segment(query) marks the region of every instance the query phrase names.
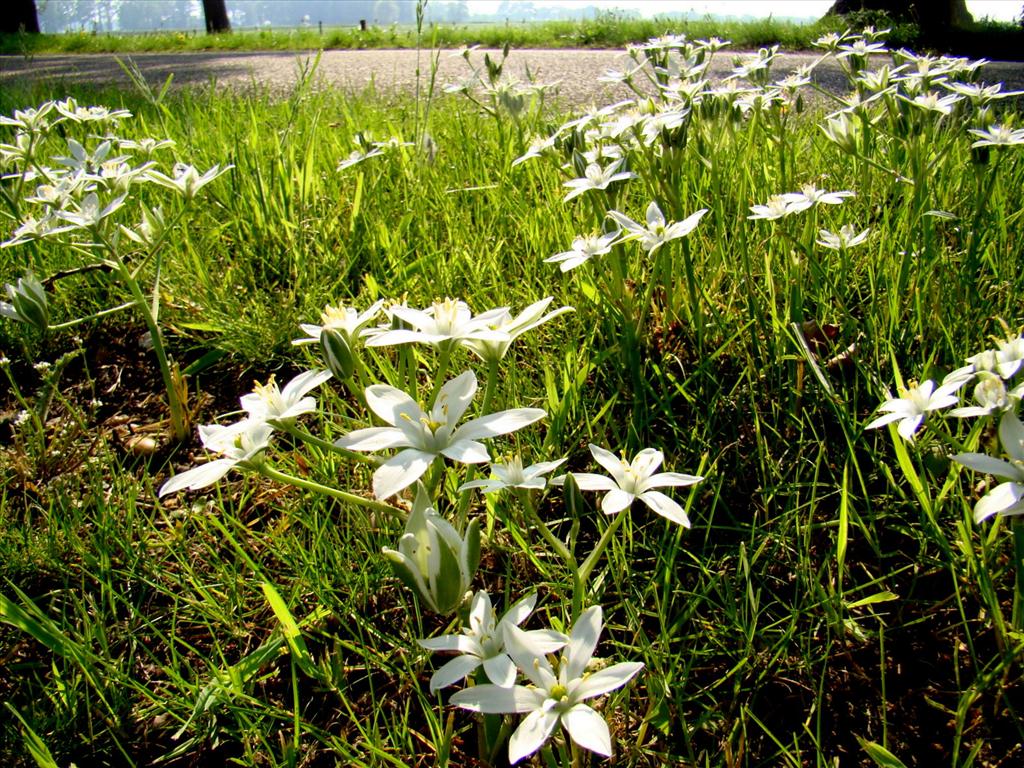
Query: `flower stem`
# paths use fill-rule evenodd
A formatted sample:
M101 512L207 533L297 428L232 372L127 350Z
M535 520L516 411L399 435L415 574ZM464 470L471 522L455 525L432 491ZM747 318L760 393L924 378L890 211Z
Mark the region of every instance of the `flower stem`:
M404 511L386 503L362 497L309 480L290 475L275 469L264 463L255 467L260 474L269 479L299 488L329 496L339 500L376 511L383 512L394 517L399 520L404 520L407 515Z
M1024 630L1024 520L1019 516L1013 516L1011 522L1014 544L1014 560L1015 584L1011 620L1013 629L1017 632Z
M303 442L327 452L335 453L353 461L378 466L382 461L371 455L366 455L346 449L316 436L299 428L293 424L281 424L275 421L274 424L290 435Z
M578 567L576 559L565 543L558 539L538 514L526 489L516 489L516 495L519 500L528 519L536 528L544 540L564 562L572 577L573 587L572 612L571 619L574 623L582 611L585 583L582 570Z
M488 360L488 369L486 385L480 412L487 415L490 411L490 404L495 391L500 360L496 358ZM464 530L467 522L467 517L470 495L469 493L463 493L459 501L456 518L460 529ZM476 477L476 465L468 465L464 482L470 482ZM488 532L493 528L493 516L488 514Z
M590 576L601 556L610 543L613 536L627 515L627 511L624 510L614 516L611 522L602 535L594 549L588 556L583 563L578 572L578 577L581 589L585 589Z
M48 331L67 329L88 321L93 320L125 310L136 306L136 302L132 301L110 308L100 311L88 316L79 318L62 323L48 325Z

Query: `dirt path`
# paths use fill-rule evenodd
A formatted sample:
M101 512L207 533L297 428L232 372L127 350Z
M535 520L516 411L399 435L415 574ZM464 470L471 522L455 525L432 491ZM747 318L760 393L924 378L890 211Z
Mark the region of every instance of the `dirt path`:
M294 86L303 68L315 58L315 52L212 52L165 54L136 54L129 56L149 82L159 87L172 73L174 86L254 87L284 93ZM560 96L571 104L603 103L627 95L626 88L598 83L596 78L608 68L623 66L623 52L608 50L522 50L513 51L508 62L511 72L521 77L527 65L540 81L560 80ZM383 94L412 89L416 81L417 51L408 50L333 50L323 52L314 77L319 84L356 92L372 88ZM130 82L112 54L83 54L79 55L0 56L0 87L31 81L86 83L102 86L124 86ZM986 65L982 77L987 82L1002 81L1015 90L1024 87L1024 64L997 62ZM440 52L437 81L441 85L463 78L469 71L462 59L449 51ZM844 90L843 80L836 66L830 62L816 70L817 81L833 91ZM816 58L812 53L796 53L779 56L774 69L780 76ZM711 70L717 75L727 74L732 65L732 54L724 53L717 55ZM420 71L429 74L430 62L427 52L420 55Z

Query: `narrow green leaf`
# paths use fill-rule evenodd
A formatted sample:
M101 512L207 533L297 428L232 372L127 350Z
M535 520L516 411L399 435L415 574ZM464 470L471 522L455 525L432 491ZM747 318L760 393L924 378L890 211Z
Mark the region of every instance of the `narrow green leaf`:
M879 768L906 768L905 764L884 747L874 742L868 741L858 736L857 739L863 749Z
M15 707L8 702L3 702L22 726L22 733L25 746L39 768L60 768L46 745L27 723Z
M261 586L264 594L277 619L281 626L284 637L294 657L302 670L310 676L316 676L316 668L311 655L305 643L298 625L287 605L273 585L268 582L262 582Z

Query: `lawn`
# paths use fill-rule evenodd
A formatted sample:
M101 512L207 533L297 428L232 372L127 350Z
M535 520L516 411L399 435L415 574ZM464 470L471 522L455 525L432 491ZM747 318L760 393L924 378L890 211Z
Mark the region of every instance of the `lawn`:
M662 766L896 765L1009 766L1020 763L1024 597L1024 428L1017 416L1024 353L1020 225L1024 196L1018 104L971 62L890 51L876 33L824 35L817 50L845 67L850 95L821 94L807 77L773 72L774 47L748 55L725 83L701 77L721 43L670 35L633 47L620 74L635 99L568 115L548 88L507 80L500 57L465 51L469 81L446 89L425 76L417 93L390 101L317 89L312 75L285 97L249 92L21 88L0 92L3 214L0 427L0 752L11 765L591 765Z

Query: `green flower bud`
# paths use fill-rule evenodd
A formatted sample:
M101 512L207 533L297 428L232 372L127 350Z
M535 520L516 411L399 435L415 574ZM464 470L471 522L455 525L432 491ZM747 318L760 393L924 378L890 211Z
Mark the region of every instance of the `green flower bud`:
M27 273L24 277L19 279L16 286L7 284L5 288L11 303L0 302L0 315L25 323L43 331L47 330L49 324L48 301L45 290L42 285L31 273Z
M435 613L449 614L457 610L465 599L480 559L480 536L478 523L474 521L468 525L465 537L460 537L454 527L440 516L430 505L425 489L419 483L415 502L405 532L399 541L398 550L384 548L383 553L390 561L396 576L411 589L417 592L421 600Z
M320 336L320 345L323 358L328 368L338 380L345 381L351 378L355 370L355 357L346 334L336 329L324 327Z

